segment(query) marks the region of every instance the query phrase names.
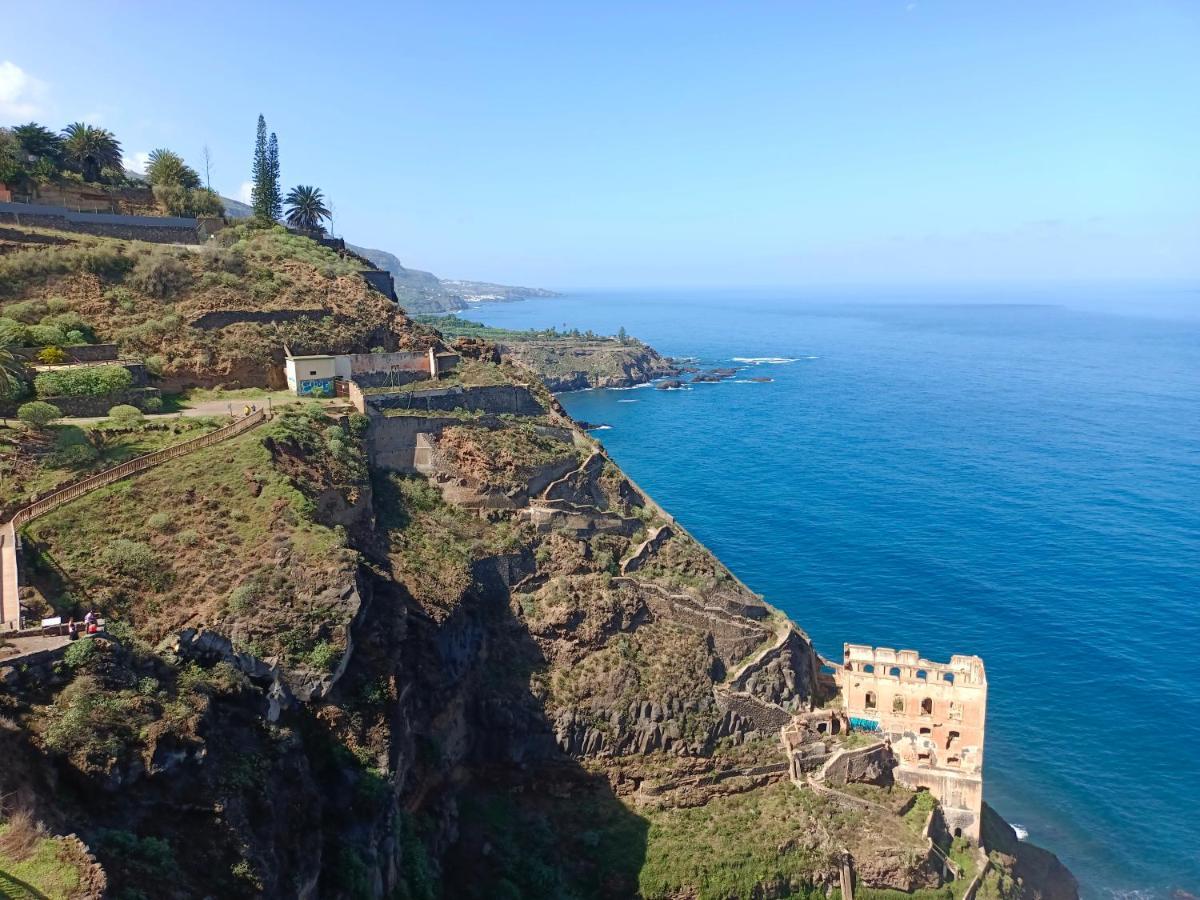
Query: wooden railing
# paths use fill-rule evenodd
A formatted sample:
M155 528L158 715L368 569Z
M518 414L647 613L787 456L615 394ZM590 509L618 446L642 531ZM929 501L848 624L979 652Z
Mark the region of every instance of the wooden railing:
M76 482L50 494L19 510L12 517L11 523L16 529L55 508L99 488L155 466L233 437L259 425L267 418L267 410L259 410L217 430L188 441L130 460L117 466Z

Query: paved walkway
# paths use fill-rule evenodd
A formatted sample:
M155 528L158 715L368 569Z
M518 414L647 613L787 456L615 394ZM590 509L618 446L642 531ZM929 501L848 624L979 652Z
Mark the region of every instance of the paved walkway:
M167 421L180 417L199 417L222 416L232 414L238 417L242 416L245 406L252 405L262 409L267 407L266 399L245 398L247 399L225 399L202 401L176 412L152 414L145 415L148 421ZM107 420L108 416L94 416L92 417L66 417L59 421L65 424L93 424ZM271 406L276 408L300 402L307 399L289 395L280 398L272 395Z
M65 635L35 635L33 636L4 638L4 646L0 647L0 665L8 665L40 652L56 650L70 643L70 639Z

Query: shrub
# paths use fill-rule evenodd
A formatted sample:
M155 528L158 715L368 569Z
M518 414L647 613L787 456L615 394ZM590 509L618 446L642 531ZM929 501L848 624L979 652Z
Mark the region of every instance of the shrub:
M69 669L76 669L83 668L98 657L100 651L99 644L93 639L81 639L69 645L63 656L63 662Z
M164 588L169 580L169 574L151 548L144 543L124 538L118 538L113 541L103 553L103 560L117 573L136 580L144 582L155 589Z
M162 299L176 295L191 284L191 273L186 264L176 256L164 250L157 250L139 259L126 281L140 291L150 296Z
M144 417L142 412L138 408L131 405L123 404L118 404L109 409L108 413L108 417L118 424L124 426L130 426L139 425L144 422Z
M39 397L72 396L88 396L103 397L119 393L129 389L133 381L132 375L124 366L114 365L88 366L64 370L40 373L35 379L35 388Z
M328 641L319 641L308 653L307 660L310 666L315 669L325 671L333 671L340 656L338 649Z
M5 316L29 325L36 324L50 312L48 301L41 299L33 299L17 303L11 304L5 308Z
M202 264L206 271L239 274L245 272L245 257L241 251L223 247L215 244L207 244L199 255Z
M179 183L172 182L166 183L154 184L152 191L156 201L170 216L185 216L189 214L189 190Z
M5 823L6 827L0 838L0 853L10 861L21 862L32 856L39 843L47 835L44 826L34 818L32 811L26 806L20 806L9 815Z
M172 531L174 528L174 519L171 513L164 510L152 514L147 518L146 523L147 527L156 532L165 533Z
M99 454L96 448L86 442L66 447L52 454L49 460L53 466L61 468L82 468L90 465L98 459Z
M33 401L19 406L17 415L20 421L36 429L42 429L63 416L61 410L52 404L40 401Z
M0 346L27 346L30 342L29 329L27 325L9 316L0 317Z
M75 343L90 343L94 336L90 327L77 312L69 311L61 311L55 314L48 315L41 320L40 325L53 327L68 335L76 334L81 335L81 340ZM54 301L49 301L48 306L52 309L57 305Z
M51 276L79 272L88 272L106 277L114 277L128 271L133 261L114 245L101 243L80 242L73 244L38 248L20 251L0 257L0 291L14 292L27 286L32 281L45 279Z
M161 377L166 363L163 355L152 355L144 358L144 363L147 370L150 374L156 377Z
M53 324L37 324L28 327L28 339L30 344L34 346L60 345L68 343L67 331Z
M163 404L162 398L155 396L148 396L143 399L142 404L144 412L155 413L161 411Z
M45 365L58 365L66 362L68 358L66 353L61 348L50 346L44 348L38 352L37 357L39 362Z
M114 287L104 292L103 296L105 300L117 306L127 312L132 312L134 308L134 299L132 294L127 288L121 287Z

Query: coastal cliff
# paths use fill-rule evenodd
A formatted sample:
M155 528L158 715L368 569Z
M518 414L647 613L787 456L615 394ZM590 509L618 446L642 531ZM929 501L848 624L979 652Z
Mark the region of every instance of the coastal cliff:
M463 341L467 347L475 346L477 354L481 344L494 348L495 359L505 359L534 372L553 393L601 388L616 389L629 388L679 374L681 370L675 363L644 342L624 335L610 337L576 330L561 332L555 329L519 330L491 327L454 316L418 316L417 321L435 328L448 338Z
M107 634L1 670L0 789L56 836L75 833L114 897L645 898L830 896L850 859L862 888L908 892L922 900L958 896L977 875L981 897L1070 899L1073 882L1053 855L1012 843L998 824L985 872L977 848L940 833L930 796L878 778L837 790L796 780L781 749L780 727L838 702L808 635L753 593L623 473L510 351L496 357L480 338L451 379L455 391L521 395L510 409L327 408L298 405L263 425L62 505L25 527L23 604L69 617L95 607L109 622ZM105 292L123 287L132 325L162 304L119 277L47 267L44 275L9 280L1 311L54 296L82 315L99 311ZM386 309L368 292L360 306L387 345L445 348L450 337ZM277 336L253 327L202 333L215 354L268 355ZM307 246L279 264L296 292L330 282ZM389 433L420 434L421 453L379 453ZM96 315L98 339L159 341L141 330L112 330ZM184 308L202 289L199 277L174 298ZM338 318L297 332L311 341ZM179 340L201 340L201 331L180 323ZM856 736L840 735L827 750L850 749ZM170 356L169 372L202 364Z

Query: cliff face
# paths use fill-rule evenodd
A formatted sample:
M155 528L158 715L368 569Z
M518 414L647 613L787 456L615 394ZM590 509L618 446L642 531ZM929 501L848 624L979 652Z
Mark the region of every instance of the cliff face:
M537 373L552 391L558 392L600 388L628 388L660 378L678 374L679 370L671 361L663 357L653 348L639 341L602 340L598 341L557 339L552 341L521 341L503 340L498 344L502 355Z
M366 458L367 436L388 421L303 410L58 508L26 529L29 590L66 616L94 606L111 621L110 637L76 643L57 661L1 668L0 791L23 790L27 806L57 834L76 833L94 853L115 896L569 898L767 897L826 890L838 884L843 850L853 854L861 884L940 896L947 877L923 832L912 791L859 783L852 798L793 785L779 742L779 726L831 698L806 634L759 599L628 480L542 389L539 410L522 416L438 415L420 475L384 470ZM1016 850L993 863L1005 897L1070 897L1056 860ZM507 366L478 362L497 381L529 378Z

